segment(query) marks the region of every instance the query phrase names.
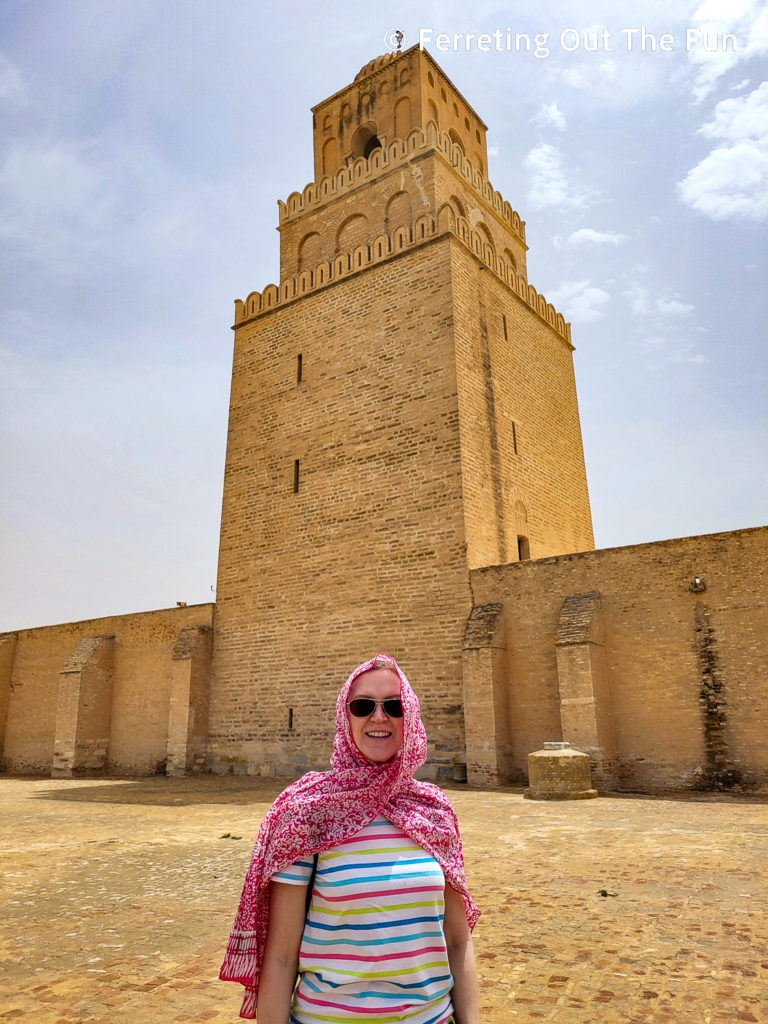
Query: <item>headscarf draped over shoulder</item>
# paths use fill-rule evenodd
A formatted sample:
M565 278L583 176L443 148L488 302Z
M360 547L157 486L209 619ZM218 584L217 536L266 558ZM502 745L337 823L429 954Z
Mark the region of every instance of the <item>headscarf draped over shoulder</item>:
M330 772L310 772L281 792L261 823L220 975L221 980L240 982L246 987L240 1017L254 1018L269 915L269 881L273 874L298 860L330 848L356 834L381 814L402 830L440 863L448 882L462 897L469 927L473 928L480 914L467 889L458 824L450 801L437 786L413 779L415 771L426 762L427 742L417 697L403 672L390 656L380 655L356 667L342 688L336 703L336 728ZM357 748L352 737L346 707L352 683L363 673L384 663L399 675L403 717L403 741L401 750L391 761L381 764L370 761Z

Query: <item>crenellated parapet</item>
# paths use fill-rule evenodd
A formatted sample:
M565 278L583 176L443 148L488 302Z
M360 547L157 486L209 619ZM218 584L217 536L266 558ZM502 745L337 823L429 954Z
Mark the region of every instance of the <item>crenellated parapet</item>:
M457 215L446 203L438 212L437 218L425 215L418 218L410 225L401 226L390 234L383 233L367 244L362 244L349 251L337 254L331 262L327 261L281 281L279 285L269 284L261 291L252 291L245 300L235 299L235 329L277 307L293 301L432 239L448 234L455 236L467 248L528 307L571 347L570 323L520 274L503 257L498 255L480 232L472 228L466 218Z
M404 139L396 139L385 148L375 149L368 158L361 157L335 174L307 184L302 192L292 192L285 201L278 200L280 227L284 225L374 179L384 171L396 168L429 151L437 151L492 208L501 220L525 243L525 223L511 206L483 175L472 164L446 131L439 130L433 120L424 127L415 129Z

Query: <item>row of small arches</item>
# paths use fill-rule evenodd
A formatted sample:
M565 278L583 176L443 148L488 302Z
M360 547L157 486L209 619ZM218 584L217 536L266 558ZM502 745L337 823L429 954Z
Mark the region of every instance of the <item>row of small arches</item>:
M349 252L339 253L330 261L321 262L313 269L306 269L282 282L279 287L273 284L267 285L262 293L252 292L245 301L236 299L235 318L237 322L323 286L336 279L420 242L436 233L453 232L500 278L514 290L523 301L569 343L570 330L562 315L501 256L497 255L480 233L471 228L466 218L457 215L447 202L438 212L437 220L427 215L418 218L412 226L401 225L391 235L381 234L369 244L362 243Z
M410 69L406 67L396 74L394 81L395 89L410 83ZM349 120L353 114L350 102L346 101L340 107L340 116L343 121ZM360 94L360 107L370 106L371 100L375 87ZM323 134L328 134L333 128L333 118L331 114L326 114L323 119L322 128ZM390 94L390 81L386 78L378 85L378 95L382 96Z
M433 99L428 99L428 105L429 109L434 112L434 120L439 123L436 104ZM427 75L429 86L436 91L437 89L434 76L431 70ZM448 99L445 87L441 85L439 95L444 104L448 105ZM464 123L464 127L467 132L471 134L471 125L468 116L465 114L463 119ZM456 118L460 118L461 116L457 102L454 100L452 104L453 113ZM480 131L477 127L474 133L476 142L480 145L482 141Z
M375 148L367 158L362 156L356 159L350 166L342 168L333 175L325 176L317 182L309 182L302 192L293 192L284 201L278 201L281 222L287 219L304 213L311 207L325 202L347 189L357 185L388 165L394 165L421 150L430 147L439 148L458 169L465 179L492 204L497 213L524 239L524 223L517 212L468 161L461 146L457 145L448 132L439 130L434 122L430 121L424 129L414 129L406 139L396 139L385 148Z
M334 238L334 254L352 250L367 241L371 234L367 215L354 212L339 225ZM384 230L390 235L398 228L410 224L413 220L411 195L405 191L399 191L390 197L385 208ZM311 231L301 239L297 248L297 272L314 267L323 260L323 240L318 232ZM480 233L485 245L495 259L497 250L490 230L484 222L474 224L474 230ZM445 206L453 213L456 225L461 220L466 221L466 211L459 197L452 195ZM509 247L503 247L501 254L503 259L517 274L518 268L515 256Z

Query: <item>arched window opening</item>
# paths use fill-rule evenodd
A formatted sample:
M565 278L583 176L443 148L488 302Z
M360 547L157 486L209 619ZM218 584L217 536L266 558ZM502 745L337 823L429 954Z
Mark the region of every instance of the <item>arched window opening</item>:
M375 149L382 148L381 143L378 137L374 135L369 139L364 148L363 152L363 156L367 159Z
M362 156L367 159L374 150L381 147L381 142L378 136L376 123L370 122L366 122L358 127L352 136L351 145L353 158L357 158Z

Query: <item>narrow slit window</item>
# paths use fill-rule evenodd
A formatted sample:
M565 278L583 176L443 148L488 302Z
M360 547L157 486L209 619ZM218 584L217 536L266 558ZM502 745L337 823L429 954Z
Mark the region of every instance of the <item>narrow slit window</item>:
M294 493L299 493L300 471L300 460L295 458L294 463L294 472L293 489Z
M508 338L507 324L506 315L502 314L503 335L506 341Z
M297 383L301 383L303 374L303 358L301 352L297 356Z
M518 547L518 559L521 561L530 559L530 547L528 538L519 535L517 539Z
M518 453L518 448L516 427L516 423L512 420L512 437L513 451L516 456Z
M293 729L293 709L289 707L288 712L288 729L291 730Z

